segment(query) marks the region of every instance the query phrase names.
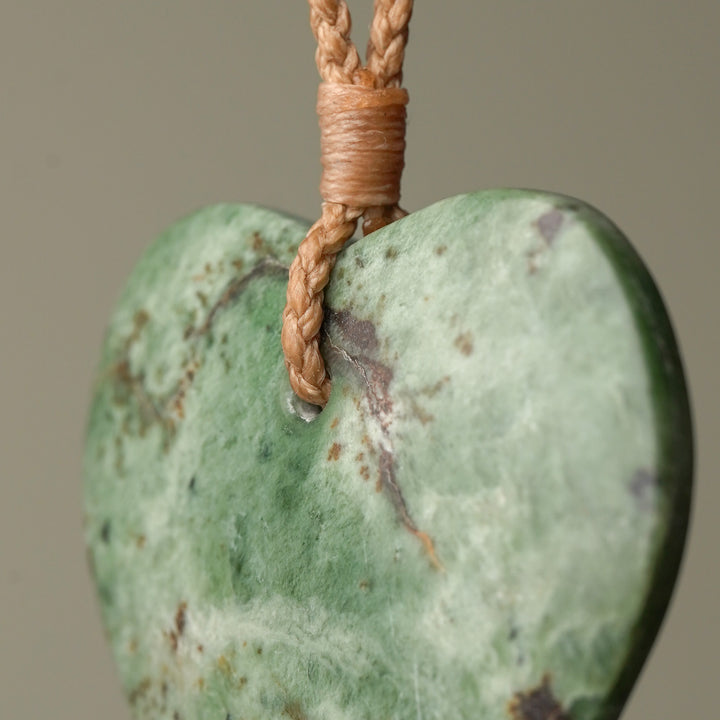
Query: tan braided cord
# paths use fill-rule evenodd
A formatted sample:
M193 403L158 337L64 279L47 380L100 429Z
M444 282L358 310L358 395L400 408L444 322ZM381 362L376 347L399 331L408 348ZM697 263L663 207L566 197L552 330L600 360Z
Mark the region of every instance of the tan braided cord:
M367 234L405 215L398 205L400 177L403 165L405 108L407 94L401 89L403 61L413 0L375 0L366 67L362 67L358 52L350 37L351 19L346 0L309 0L311 27L317 41L316 63L323 82L320 89L318 105L323 143L322 213L298 248L298 253L290 268L281 339L291 387L306 402L325 407L332 387L319 347L324 294L337 254L354 233L359 219L364 217L363 232ZM382 141L378 143L378 127Z
M408 32L413 6L412 1L398 2L389 2L385 0L375 0L374 13L367 50L367 68L378 80L378 87L400 87L402 83L402 70L405 48L408 38Z

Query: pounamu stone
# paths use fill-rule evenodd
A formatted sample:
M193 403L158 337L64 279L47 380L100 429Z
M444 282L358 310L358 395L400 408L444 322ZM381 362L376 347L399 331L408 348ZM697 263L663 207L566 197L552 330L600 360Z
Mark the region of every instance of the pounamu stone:
M307 224L252 205L211 207L177 224L150 247L127 284L108 331L92 405L85 458L87 541L107 630L124 687L137 718L148 720L472 720L610 720L618 716L661 622L680 560L688 516L692 457L690 418L681 364L668 318L650 276L622 234L598 212L575 200L539 192L502 190L455 197L413 214L344 250L328 289L324 349L334 384L330 404L319 416L292 398L278 341L288 266Z

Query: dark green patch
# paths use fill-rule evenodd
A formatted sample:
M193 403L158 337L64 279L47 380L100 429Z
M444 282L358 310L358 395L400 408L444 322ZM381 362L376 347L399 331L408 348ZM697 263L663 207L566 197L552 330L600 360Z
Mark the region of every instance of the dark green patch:
M103 522L100 533L101 540L106 544L109 544L111 537L111 521L108 519Z

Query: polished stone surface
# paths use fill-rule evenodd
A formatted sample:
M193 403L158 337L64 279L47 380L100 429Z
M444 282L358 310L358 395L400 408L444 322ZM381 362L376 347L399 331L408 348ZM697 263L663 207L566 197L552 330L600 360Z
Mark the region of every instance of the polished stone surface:
M503 190L451 197L349 246L336 265L327 297L325 352L335 383L329 406L319 415L292 399L278 341L288 265L307 225L256 206L223 206L206 209L173 227L148 250L129 281L107 333L90 419L85 464L88 545L108 634L126 691L138 719L241 720L427 719L608 720L616 717L651 644L671 592L685 535L691 482L692 444L686 392L672 330L651 279L621 233L597 212L576 200L539 192Z

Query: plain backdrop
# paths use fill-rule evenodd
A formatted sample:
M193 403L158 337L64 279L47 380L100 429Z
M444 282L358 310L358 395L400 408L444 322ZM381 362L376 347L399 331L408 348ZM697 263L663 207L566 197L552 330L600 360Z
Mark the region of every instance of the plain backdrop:
M0 0L0 718L129 720L102 631L82 541L81 458L86 410L104 325L125 278L145 246L168 224L203 205L220 201L254 201L313 219L318 214L319 144L314 107L317 79L305 0ZM604 210L629 235L656 277L673 317L689 377L696 424L697 465L693 523L682 573L666 623L624 716L626 720L709 718L716 713L720 638L718 556L720 492L715 477L720 458L718 287L720 251L720 3L716 0L669 2L638 0L439 0L416 3L404 75L411 98L403 203L410 211L456 193L497 186L539 187L582 197ZM371 0L351 0L357 45L365 48Z

